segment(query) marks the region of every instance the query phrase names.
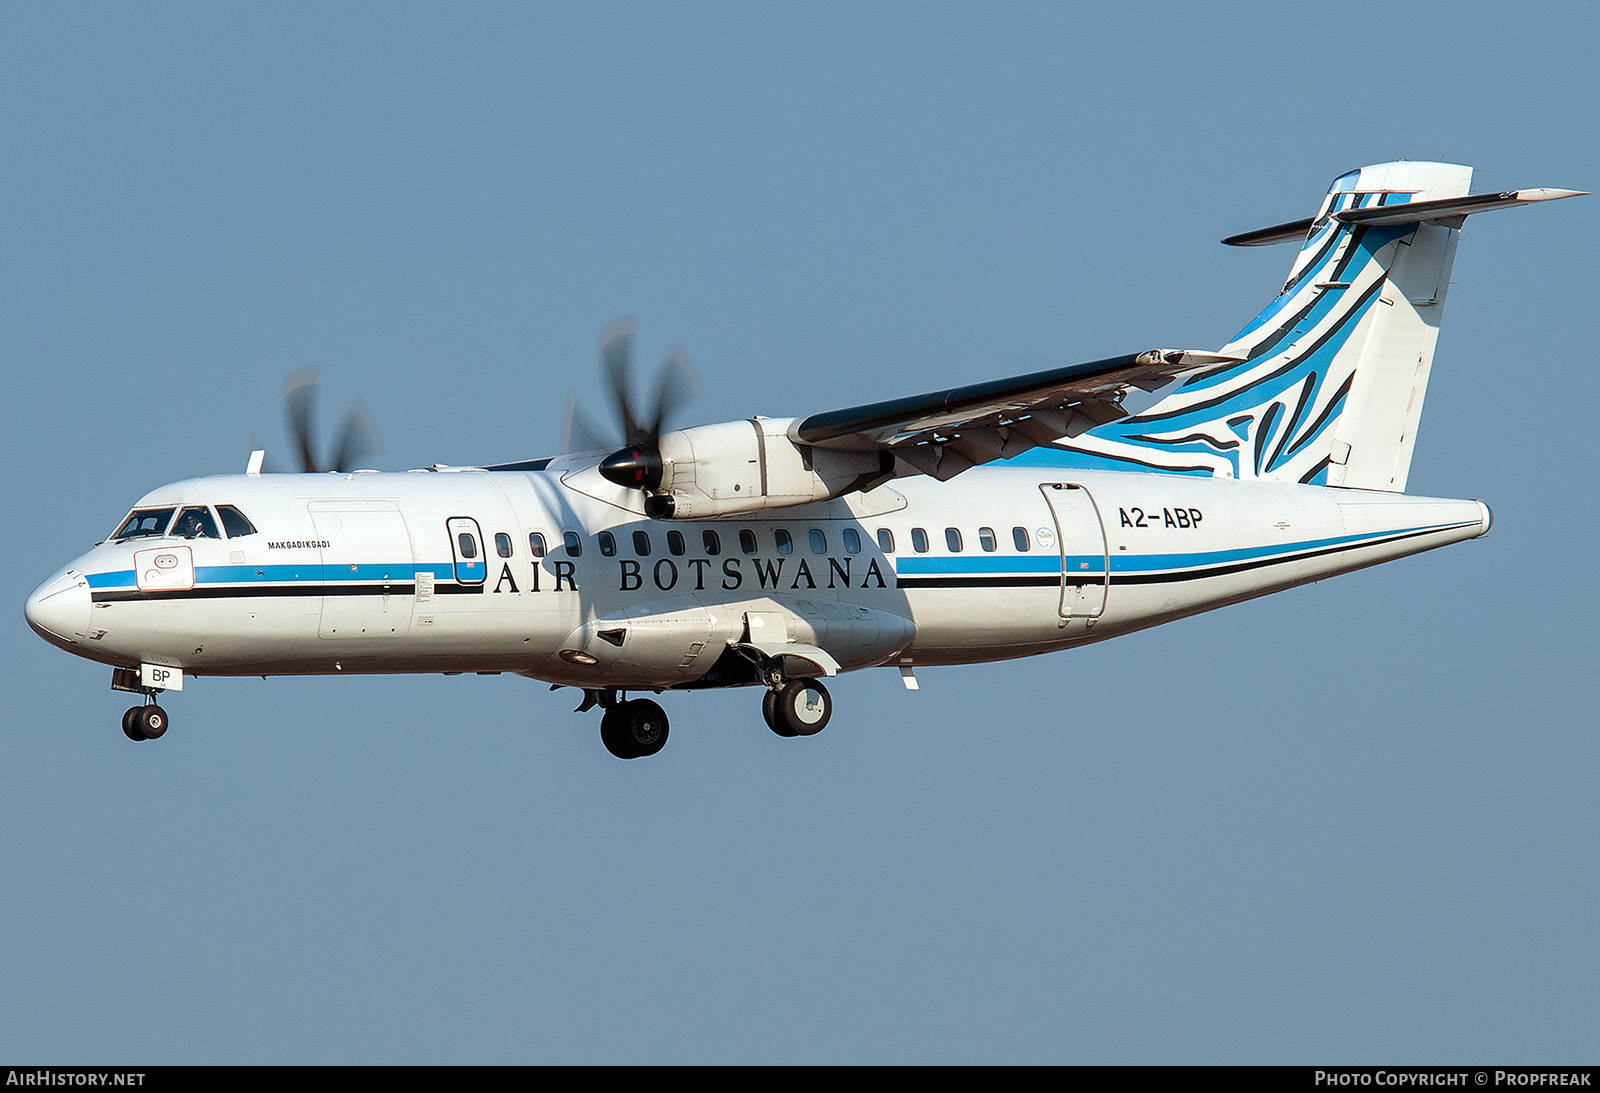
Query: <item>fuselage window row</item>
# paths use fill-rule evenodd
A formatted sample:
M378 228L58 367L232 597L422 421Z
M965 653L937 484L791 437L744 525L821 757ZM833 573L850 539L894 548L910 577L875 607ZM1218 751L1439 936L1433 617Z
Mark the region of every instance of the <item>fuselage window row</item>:
M129 516L117 533L122 539L162 534L170 523L175 534L182 526L182 516L173 521L174 509L140 511ZM235 526L244 534L255 534L254 529L236 508L225 506L217 508L231 537ZM631 532L631 543L635 557L650 557L654 549L649 531L638 529ZM807 528L808 547L814 555L827 555L829 544L825 528ZM864 547L859 530L847 526L839 531L845 553L858 555ZM792 531L781 527L773 529L773 546L780 555L793 554L795 546ZM679 558L687 553L687 538L681 530L669 529L666 534L667 553ZM596 545L602 557L615 557L619 551L615 533L609 530L596 533ZM877 547L886 556L897 552L894 530L880 526L874 536ZM737 533L742 553L753 556L760 551L756 530L741 527ZM722 554L720 534L714 529L701 530L701 543L704 553L713 557ZM995 529L984 525L977 530L979 548L991 554L1000 548ZM548 547L544 532L528 532L529 552L535 560L547 557ZM1026 528L1019 526L1012 528L1012 544L1019 554L1032 551L1032 537ZM463 559L477 558L477 537L463 531L456 540ZM909 531L914 552L930 553L931 542L925 528L913 527ZM964 536L958 527L945 528L945 544L950 553L964 553ZM582 555L581 537L575 531L565 530L562 537L565 554L574 558ZM495 551L501 559L513 557L513 537L503 532L494 534ZM185 514L201 509L193 507L181 511ZM204 531L189 537L206 537Z

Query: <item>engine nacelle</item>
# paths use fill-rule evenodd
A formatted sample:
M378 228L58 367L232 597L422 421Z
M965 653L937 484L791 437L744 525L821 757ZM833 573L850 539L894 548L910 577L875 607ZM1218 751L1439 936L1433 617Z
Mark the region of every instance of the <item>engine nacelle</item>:
M645 510L656 519L690 519L729 515L824 500L868 487L893 475L894 456L878 450L858 451L825 449L796 444L787 434L793 419L757 419L720 423L667 433L661 436L659 477Z

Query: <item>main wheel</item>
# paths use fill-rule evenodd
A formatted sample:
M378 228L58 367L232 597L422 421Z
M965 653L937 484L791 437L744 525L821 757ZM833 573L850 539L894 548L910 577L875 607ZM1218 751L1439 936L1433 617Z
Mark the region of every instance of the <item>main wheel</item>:
M762 714L767 725L774 733L782 737L793 737L799 735L777 716L778 691L768 690L763 694L762 703Z
M779 735L792 736L811 736L823 730L831 717L831 697L823 684L814 679L796 679L788 682L777 692L772 704L772 714L768 722Z
M129 739L135 741L145 741L146 737L136 720L141 711L142 707L135 706L127 709L122 717L122 730Z
M604 745L614 756L624 759L632 759L654 755L664 747L668 737L668 720L664 711L657 703L649 700L630 700L619 704L606 711L601 723L601 738Z
M134 720L136 725L146 739L154 740L163 735L168 728L168 718L164 710L157 705L151 704L139 708Z

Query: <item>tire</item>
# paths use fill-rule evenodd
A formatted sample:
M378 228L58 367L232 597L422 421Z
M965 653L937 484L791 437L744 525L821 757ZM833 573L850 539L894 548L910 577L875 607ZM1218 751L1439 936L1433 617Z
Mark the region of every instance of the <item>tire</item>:
M122 717L122 730L127 738L133 741L143 741L147 739L137 722L137 718L143 708L135 706L127 709Z
M669 727L668 719L662 707L650 700L633 700L623 704L625 733L633 749L635 757L646 757L658 753L666 744Z
M791 738L799 735L778 717L777 711L778 691L768 690L764 693L762 700L762 713L766 723L771 730L780 737Z
M832 699L824 685L815 679L797 679L789 681L778 693L774 705L774 731L782 735L810 736L821 732L831 719ZM782 724L790 733L781 732L777 727L778 722Z
M600 728L600 738L606 749L614 756L620 759L631 759L636 757L631 745L631 741L625 733L622 723L622 706L618 705L604 711Z
M146 739L153 740L162 736L168 728L169 720L164 710L157 705L152 704L140 707L135 720L136 724Z
M615 756L622 759L636 759L656 754L664 747L668 737L668 720L664 711L657 703L649 700L632 700L615 705L602 716L601 731L602 744Z

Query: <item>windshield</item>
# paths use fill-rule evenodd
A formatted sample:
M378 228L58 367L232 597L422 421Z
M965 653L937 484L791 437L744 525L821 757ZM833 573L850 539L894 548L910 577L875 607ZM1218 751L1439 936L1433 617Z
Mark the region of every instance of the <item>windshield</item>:
M198 538L219 538L215 523L207 509L203 507L195 506L183 509L174 530L175 534L187 539Z
M135 538L158 536L164 534L176 510L175 506L166 508L136 509L130 514L111 537L112 541L117 541Z

